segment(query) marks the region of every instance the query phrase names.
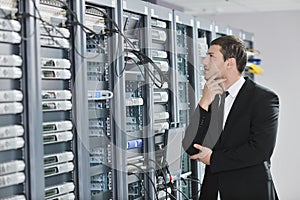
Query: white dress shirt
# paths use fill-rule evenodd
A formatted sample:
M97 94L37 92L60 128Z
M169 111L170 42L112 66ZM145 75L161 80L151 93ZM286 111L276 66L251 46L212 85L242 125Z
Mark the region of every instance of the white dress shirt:
M245 81L244 77L242 76L227 90L229 93L230 94L226 97L224 107L224 113L223 128L224 128L228 115L234 102L239 91L243 85Z
M242 76L227 90L229 93L229 95L225 98L224 109L223 127L223 130L229 113L234 102L239 91L243 85L245 81L244 77ZM218 200L220 200L220 194L218 190Z

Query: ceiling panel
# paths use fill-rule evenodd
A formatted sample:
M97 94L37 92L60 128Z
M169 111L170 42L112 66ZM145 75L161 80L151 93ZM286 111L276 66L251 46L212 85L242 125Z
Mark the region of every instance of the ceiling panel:
M183 8L184 12L195 15L212 14L235 13L263 12L276 11L285 11L300 10L300 0L163 0L166 2Z

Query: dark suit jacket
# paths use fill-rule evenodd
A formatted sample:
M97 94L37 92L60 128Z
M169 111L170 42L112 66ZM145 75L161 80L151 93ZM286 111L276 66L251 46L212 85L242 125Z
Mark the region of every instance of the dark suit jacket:
M268 195L268 174L263 164L265 160L269 162L275 145L277 131L279 110L279 100L277 95L273 92L255 83L251 80L246 78L245 82L238 94L232 106L222 133L213 150L211 158L210 166L206 166L205 174L201 190L200 199L206 200L215 199L218 190L220 192L222 200L269 200ZM210 119L210 112L207 112L198 106L194 113L183 140L183 146L187 153L191 155L200 152L191 147L195 143L202 144L208 128Z

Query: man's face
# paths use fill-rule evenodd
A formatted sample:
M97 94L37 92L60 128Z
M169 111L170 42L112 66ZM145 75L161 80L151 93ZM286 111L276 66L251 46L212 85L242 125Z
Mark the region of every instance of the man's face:
M221 47L218 45L212 45L208 50L207 55L203 61L202 62L203 66L204 65L205 72L204 70L205 80L208 80L212 75L217 74L218 74L218 78L224 77L225 69L225 62L222 54L220 51Z

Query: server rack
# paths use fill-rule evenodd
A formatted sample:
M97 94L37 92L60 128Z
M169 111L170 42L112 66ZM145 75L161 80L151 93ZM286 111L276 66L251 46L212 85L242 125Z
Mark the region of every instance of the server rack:
M0 1L0 18L1 22L0 31L0 47L1 45L0 55L0 127L0 197L4 199L12 198L13 199L25 199L25 192L28 188L29 171L26 166L29 162L25 142L28 132L28 127L25 123L28 119L25 111L28 109L26 99L26 83L24 80L26 75L25 58L23 49L24 45L23 37L24 33L22 29L22 21L14 15L24 8L16 1L12 1L8 2L4 1Z
M204 68L202 62L205 57L209 47L210 43L215 36L214 22L210 20L194 17L195 26L194 33L195 36L194 43L196 46L194 49L194 54L196 62L193 68L189 68L189 75L191 84L191 88L189 88L191 96L190 98L191 108L190 117L197 106L202 96L203 91L205 83L204 74ZM198 199L200 192L200 190L203 179L205 169L205 165L196 161L191 161L191 169L192 173L190 178L193 179L192 184L192 199Z
M174 39L174 22L172 10L167 8L161 7L153 4L149 4L150 19L150 42L149 46L150 52L150 56L160 69L165 77L167 81L160 87L154 85L152 91L153 101L152 99L153 111L153 127L152 134L154 138L154 144L155 160L156 169L159 171L157 177L157 190L159 199L174 198L178 197L172 192L173 182L166 174L166 168L168 164L165 159L167 148L166 138L168 138L169 130L177 126L176 101L176 93L175 84L176 80L175 76L175 62Z
M127 179L128 194L126 198L131 199L153 198L155 186L147 182L150 180L148 171L146 158L148 137L147 122L148 118L147 103L147 98L149 94L146 93L147 80L146 79L148 66L145 62L146 51L147 17L148 13L147 2L129 1L123 1L123 13L122 11L123 21L122 27L125 36L129 41L124 40L124 50L123 55L124 63L123 67L124 71L125 85L125 96L126 100L124 105L126 108L126 125L125 132L126 142L125 151Z
M195 25L194 18L191 16L174 10L174 17L175 29L174 31L176 40L175 38L174 44L175 42L176 66L176 80L177 110L178 120L179 126L183 127L187 127L189 123L190 111L190 105L193 98L194 93L191 87L189 72L193 71L193 67L195 66L196 62L194 54L195 45L195 30L194 32ZM178 176L188 176L191 172L192 168L191 161L186 153L183 153L182 158L182 168L181 172L183 174ZM186 180L186 183L182 182L179 183L184 183L181 188L184 197L192 197L192 192L191 188L192 182ZM178 193L179 196L179 190Z
M76 106L74 104L72 88L76 73L71 50L73 46L73 37L71 29L69 29L67 22L73 20L75 16L69 15L72 6L69 2L47 1L41 0L38 6L35 2L33 5L37 12L37 17L40 28L39 41L38 43L40 52L40 64L38 68L41 72L41 87L43 123L42 122L43 131L44 159L45 199L60 198L64 198L75 199L75 193L77 196L76 181L76 161L77 149L75 144L77 133L74 122L74 110Z
M97 1L86 1L85 7L84 20L87 27L87 31L85 35L85 59L87 79L87 88L86 88L88 107L88 138L89 164L90 180L89 187L91 199L111 199L115 198L114 188L113 184L115 177L115 172L113 169L113 143L115 136L113 133L113 114L112 110L113 86L113 54L112 50L114 45L113 38L113 28L112 19L116 17L112 15L114 9L112 1L102 2L101 4Z

